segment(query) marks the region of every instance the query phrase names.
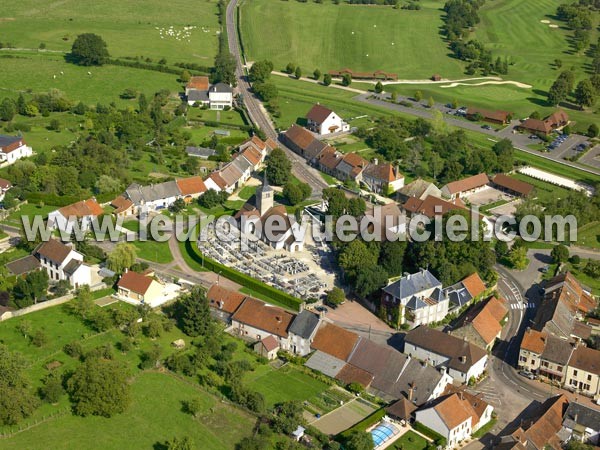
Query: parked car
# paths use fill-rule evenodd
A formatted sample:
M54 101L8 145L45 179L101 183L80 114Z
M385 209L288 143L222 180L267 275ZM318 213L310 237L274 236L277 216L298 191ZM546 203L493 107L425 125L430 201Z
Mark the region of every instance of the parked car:
M536 375L531 372L524 370L522 370L518 372L520 375L531 380L535 380L537 378Z
M326 313L328 312L328 309L324 306L316 306L315 309L316 311Z
M493 128L489 125L483 125L482 128L486 130L490 130Z

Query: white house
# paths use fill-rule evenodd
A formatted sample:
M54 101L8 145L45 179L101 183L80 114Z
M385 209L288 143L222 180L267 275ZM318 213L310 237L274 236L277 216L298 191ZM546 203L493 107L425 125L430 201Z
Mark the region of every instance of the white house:
M34 252L34 256L39 259L41 266L48 274L51 281L67 280L73 287L77 288L83 285L91 285L91 271L90 267L83 263L84 257L81 253L75 251L72 247L54 239L50 240L39 245Z
M19 159L32 156L33 152L32 148L27 145L22 136L14 136L0 135L0 167L12 164Z
M341 119L335 112L319 104L315 104L308 113L306 117L307 119L307 127L312 131L320 135L325 135L333 133L349 131L350 128L348 124Z
M48 225L50 229L57 229L69 232L73 229L74 221L78 222L81 230L86 231L90 229L93 220L104 213L103 209L94 198L77 202L63 207L57 210L50 212L48 216Z
M442 288L442 283L428 270L423 269L417 273L405 275L384 287L382 301L389 314L392 309L397 309L400 323L404 324L407 320L415 325L426 324L443 320L448 313L449 301Z
M476 431L491 420L493 407L482 399L466 392L450 388L450 393L436 401L433 405L419 409L415 413L415 420L438 433L447 440L447 448L453 448L462 441L469 438Z
M311 351L311 345L317 331L320 321L320 317L314 313L303 309L294 319L288 331L290 339L290 351L295 354L302 356L308 355Z
M217 83L209 88L208 93L210 109L217 110L221 110L227 108L225 107L231 108L233 104L233 92L232 88L228 84L222 83Z
M12 187L12 183L8 180L0 178L0 201L2 201L3 200L6 193Z
M169 181L163 183L144 186L134 183L129 186L125 192L126 197L132 201L138 212L143 205L150 210L159 210L169 208L181 195L180 189L175 181Z
M428 363L435 367L447 367L449 376L466 384L472 377L476 379L481 376L487 367L488 357L487 353L484 349L469 342L435 329L421 325L407 333L404 343L404 353Z

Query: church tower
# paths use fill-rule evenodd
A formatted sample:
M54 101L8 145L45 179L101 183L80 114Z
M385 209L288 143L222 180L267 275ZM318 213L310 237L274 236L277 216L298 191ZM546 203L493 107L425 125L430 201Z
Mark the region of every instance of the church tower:
M256 192L256 207L259 212L261 217L270 209L274 206L274 192L270 185L268 184L266 174L264 174L263 181L263 185L258 188Z

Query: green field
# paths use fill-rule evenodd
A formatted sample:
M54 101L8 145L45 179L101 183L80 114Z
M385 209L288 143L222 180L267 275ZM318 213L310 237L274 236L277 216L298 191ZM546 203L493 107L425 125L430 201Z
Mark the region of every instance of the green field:
M233 449L235 444L251 431L254 421L252 417L224 403L202 391L169 375L157 373L143 373L134 382L132 388L132 403L126 412L113 418L91 417L85 418L69 415L50 420L14 437L2 440L2 448L6 450L39 448L41 442L51 443L52 449L90 449L107 450L164 448L156 446L175 437L189 436L195 441L197 448L213 450ZM182 403L192 398L200 398L203 407L197 419L182 411Z
M390 448L394 450L423 450L428 447L428 442L424 438L413 431L409 430L396 441L392 445Z
M577 245L588 247L596 249L600 249L600 223L597 222L593 222L578 228Z
M114 56L142 56L152 58L156 61L164 57L170 62L184 61L210 66L217 49L217 33L219 29L216 0L205 0L192 5L184 0L170 1L167 5L159 0L147 0L143 2L125 2L117 0L68 0L57 2L41 2L34 0L22 0L3 3L0 31L3 42L18 48L37 49L40 43L44 43L48 51L68 52L77 34L92 32L100 35L105 39L110 54ZM160 30L173 27L173 34L180 32L179 36L169 36L164 30L161 38ZM192 30L182 31L185 26L195 26Z
M168 242L144 241L134 241L133 243L137 250L137 256L142 259L162 264L166 264L173 261L173 257L170 251Z
M396 73L402 78L428 78L434 73L441 73L448 77L457 77L463 74L462 63L447 56L448 50L438 31L442 24L442 1L425 0L420 2L421 11L409 11L383 6L349 5L343 2L337 6L329 2L317 3L284 2L277 0L253 0L245 3L241 9L241 29L247 60L268 59L273 61L277 70L291 62L300 65L306 75L318 67L323 72L347 67L357 71L367 71L384 70Z

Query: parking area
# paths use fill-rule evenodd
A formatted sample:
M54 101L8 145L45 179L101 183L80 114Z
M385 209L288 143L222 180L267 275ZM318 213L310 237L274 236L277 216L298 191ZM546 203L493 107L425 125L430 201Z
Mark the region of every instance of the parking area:
M598 168L600 168L600 145L597 145L591 149L584 154L579 160L579 162Z
M503 192L492 187L486 187L485 189L469 195L465 197L471 205L478 206L484 206L496 202L504 200L508 201L512 199L512 197Z
M521 203L521 199L517 199L490 209L487 212L491 214L496 217L503 216L514 216L516 212L517 206Z
M378 409L375 405L361 398L357 398L345 404L333 411L317 419L313 417L313 421L309 423L317 428L323 433L330 435L335 435L349 428L371 414Z

